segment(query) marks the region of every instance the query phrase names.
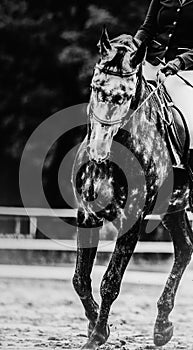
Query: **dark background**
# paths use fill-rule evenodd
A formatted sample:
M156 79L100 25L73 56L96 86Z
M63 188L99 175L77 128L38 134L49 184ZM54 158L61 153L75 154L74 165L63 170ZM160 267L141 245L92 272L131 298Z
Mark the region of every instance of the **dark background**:
M18 176L19 164L24 146L31 134L40 123L54 113L66 107L85 102L89 100L89 86L93 67L98 58L98 54L96 45L99 39L103 25L106 24L111 38L123 33L135 34L138 27L143 20L149 1L145 0L93 1L84 0L80 1L66 0L31 0L27 1L19 0L2 0L0 7L0 130L0 154L1 160L0 183L0 205L18 206L22 205L20 197ZM47 194L51 204L55 207L63 207L65 203L61 200L58 189L56 173L68 140L60 139L51 152L51 156L45 164L44 179ZM38 206L38 199L32 197L30 206Z

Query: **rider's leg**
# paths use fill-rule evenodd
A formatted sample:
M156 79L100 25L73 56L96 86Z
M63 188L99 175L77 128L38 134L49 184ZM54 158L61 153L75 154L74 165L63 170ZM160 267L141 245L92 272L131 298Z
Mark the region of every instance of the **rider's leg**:
M189 164L193 175L193 88L192 88L184 83L178 76L174 75L168 77L165 83L166 88L174 103L180 110L182 113L187 123L190 135L190 145ZM179 74L180 75L187 80L192 84L193 84L193 71L180 71ZM191 199L193 196L193 191L191 188Z
M180 110L183 114L187 123L190 134L190 148L193 149L193 88L187 85L176 75L171 75L167 77L167 78L164 84L168 93L171 97L174 103ZM157 73L163 65L154 66L146 61L143 67L143 74L146 80L151 81L157 81ZM179 74L180 75L187 80L193 85L193 70L189 71L180 71Z
M185 119L187 123L190 135L190 149L193 149L193 88L192 88L184 83L178 76L174 75L172 76L168 76L168 77L165 82L166 89L171 97L174 103L180 110L184 116ZM192 84L193 84L193 71L180 71L179 74L187 80ZM192 163L193 165L193 160Z
M187 123L190 135L190 151L189 164L193 173L193 88L186 85L178 76L174 75L172 76L168 76L165 82L165 86L167 91L171 97L174 103L180 110L183 114ZM162 65L154 66L146 61L143 67L143 73L147 81L156 81L156 76L158 71ZM184 78L188 80L193 86L193 71L180 71L179 74Z

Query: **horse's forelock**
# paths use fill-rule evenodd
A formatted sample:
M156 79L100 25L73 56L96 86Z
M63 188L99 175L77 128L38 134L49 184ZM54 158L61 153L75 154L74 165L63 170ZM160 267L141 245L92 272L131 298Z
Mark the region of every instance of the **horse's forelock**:
M115 55L111 56L111 52L109 52L109 57L107 56L105 64L106 68L110 69L112 66L112 68L116 67L118 71L121 71L122 69L122 65L123 59L127 51L128 51L132 52L136 50L136 46L132 36L130 35L124 34L115 38L110 41L111 46L113 49L113 47L117 49L117 53L116 51Z
M113 44L121 45L125 45L129 47L134 50L136 48L135 44L133 40L133 37L130 35L124 34L122 35L121 35L117 37L110 40L110 43Z

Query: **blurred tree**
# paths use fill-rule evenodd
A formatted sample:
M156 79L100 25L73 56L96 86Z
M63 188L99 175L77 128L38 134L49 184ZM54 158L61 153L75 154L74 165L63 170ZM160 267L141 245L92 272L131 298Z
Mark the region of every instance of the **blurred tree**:
M124 32L134 34L143 18L148 4L148 0L122 0L113 2L109 0L95 0L89 1L63 0L2 0L0 6L0 38L1 42L0 51L0 111L1 115L0 124L0 153L3 166L0 175L1 192L0 205L21 205L19 191L18 170L23 148L30 135L40 123L53 113L63 108L87 101L89 96L89 85L93 67L98 55L96 45L99 39L102 27L106 23L111 38ZM64 139L61 146L59 141L52 150L45 164L46 169L44 179L47 191L51 193L50 186L53 182L53 167L61 161L61 152L65 150ZM53 206L63 205L59 195L55 192L50 196ZM30 205L38 205L38 198L34 196Z

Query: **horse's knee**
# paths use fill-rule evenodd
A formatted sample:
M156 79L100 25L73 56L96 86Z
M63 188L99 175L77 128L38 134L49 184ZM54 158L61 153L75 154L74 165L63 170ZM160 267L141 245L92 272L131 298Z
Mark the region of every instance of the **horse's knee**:
M101 281L100 292L101 298L107 300L111 303L118 297L120 289L120 282L112 275L111 277L105 276L103 278L102 283Z
M78 295L80 293L81 289L81 284L80 277L76 274L75 273L72 279L72 283L74 288Z
M193 250L193 243L190 238L188 234L185 234L182 241L178 244L178 248L175 251L175 257L176 263L179 262L184 265L184 264L186 265L190 262Z
M180 252L176 255L178 256L178 260L181 260L184 264L188 265L187 264L190 262L193 250L193 246L192 242L189 239L185 241L187 242L182 246Z
M80 298L84 298L88 296L91 292L90 281L86 280L84 276L80 275L77 273L75 273L73 277L72 281L75 291L76 291Z
M174 243L175 251L175 259L176 263L179 263L183 265L187 265L190 262L193 250L193 246L192 231L189 223L185 215L184 211L181 212L173 214L169 214L164 220L165 227L168 229L171 234Z
M174 298L170 297L166 298L162 297L161 296L157 303L157 306L159 313L168 315L173 309L174 305Z

